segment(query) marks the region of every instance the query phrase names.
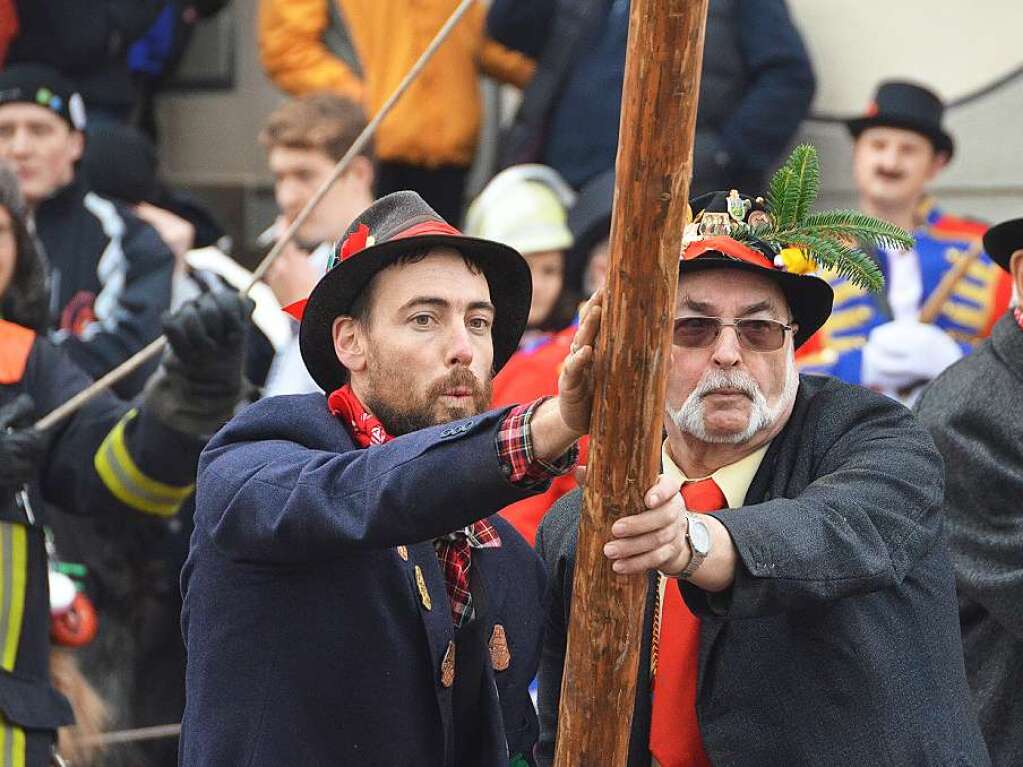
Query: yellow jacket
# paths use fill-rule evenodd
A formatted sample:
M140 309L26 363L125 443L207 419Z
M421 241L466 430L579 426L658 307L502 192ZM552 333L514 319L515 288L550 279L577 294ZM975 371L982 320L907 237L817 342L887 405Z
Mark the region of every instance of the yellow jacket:
M266 72L279 88L295 95L328 89L360 100L370 119L387 99L458 4L456 0L261 0L259 19L259 53ZM450 164L468 166L474 157L481 118L478 76L480 72L522 88L532 76L535 63L521 54L509 50L484 36L485 8L478 2L474 3L429 63L380 126L374 140L378 159L429 167ZM329 23L328 2L337 2L363 72L361 79L323 44L322 37Z

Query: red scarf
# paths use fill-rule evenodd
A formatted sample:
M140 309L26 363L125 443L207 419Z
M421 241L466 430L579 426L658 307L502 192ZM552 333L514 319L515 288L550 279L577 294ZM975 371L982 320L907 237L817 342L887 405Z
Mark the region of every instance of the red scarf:
M344 422L357 446L361 448L383 444L393 439L387 432L380 421L364 407L349 385L345 385L330 394L327 401L328 407L333 414Z
M472 597L469 585L469 575L471 564L471 550L474 546L478 548L497 547L502 545L496 529L485 520L480 520L467 528L436 540L435 547L440 565L443 571L454 623L459 626L473 618ZM348 384L329 394L327 401L331 413L343 421L357 446L363 448L383 444L393 439L376 416L368 411Z

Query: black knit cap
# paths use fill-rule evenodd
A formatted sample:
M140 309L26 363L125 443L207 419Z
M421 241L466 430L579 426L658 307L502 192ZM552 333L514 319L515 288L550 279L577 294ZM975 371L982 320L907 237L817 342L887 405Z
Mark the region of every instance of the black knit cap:
M399 191L381 198L356 218L335 246L325 274L317 284L307 300L287 308L290 314L301 317L299 337L302 357L313 379L328 393L346 384L350 375L336 357L331 329L336 318L350 313L354 303L376 274L405 255L437 247L453 248L477 264L487 279L495 312L493 330L494 372L499 371L517 349L519 340L526 327L532 296L531 274L525 259L514 249L492 241L464 236L442 218L415 192Z
M1023 218L1016 218L1001 223L992 227L984 234L983 241L984 248L991 258L1004 269L1008 271L1010 267L1010 261L1014 251L1023 250Z
M71 83L56 70L45 66L34 64L16 64L0 72L0 105L11 103L28 103L43 107L53 112L66 121L75 130L84 131L86 124L86 116L84 102Z
M80 167L88 181L90 189L102 195L134 204L142 202L155 202L159 188L157 175L158 161L156 150L150 139L136 128L115 123L94 125L90 130Z
M942 126L944 104L934 92L918 84L901 81L889 81L881 84L863 116L847 121L846 126L855 139L866 129L872 127L888 127L901 128L922 134L930 140L936 152L945 152L950 159L954 153L954 142L951 136Z

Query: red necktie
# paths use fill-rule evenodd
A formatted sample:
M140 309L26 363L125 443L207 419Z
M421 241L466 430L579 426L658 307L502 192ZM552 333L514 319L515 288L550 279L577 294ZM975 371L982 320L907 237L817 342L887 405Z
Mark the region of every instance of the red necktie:
M665 587L662 606L650 734L650 751L662 767L711 767L704 751L695 709L700 622L686 607L676 586L669 582ZM706 512L727 508L728 504L720 488L712 479L706 479L684 484L680 491L689 511Z

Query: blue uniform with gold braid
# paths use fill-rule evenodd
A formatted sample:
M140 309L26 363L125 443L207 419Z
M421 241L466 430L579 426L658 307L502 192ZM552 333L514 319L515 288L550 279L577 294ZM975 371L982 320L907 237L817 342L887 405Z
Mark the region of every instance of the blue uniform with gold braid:
M75 513L172 515L192 492L198 456L204 442L163 425L143 404L136 409L109 394L102 394L56 427L42 469L29 489L33 521L17 502L10 488L0 488L0 767L42 767L50 764L50 750L57 728L73 722L69 702L51 686L49 672L50 614L44 529L48 502ZM25 391L34 398L37 417L46 414L92 382L55 346L22 327L0 319L0 408Z
M833 274L824 274L834 291L834 309L829 320L799 360L803 372L830 374L852 383L861 383L862 352L871 331L894 318L886 297L872 294ZM989 335L993 325L1006 309L1011 295L1011 285L1005 273L985 253L981 253L957 284L933 324L948 334L968 353L978 343ZM932 201L927 201L921 211L923 222L914 232L922 286L920 307L924 306L960 255L978 246L987 226L981 223L954 217L940 211ZM887 259L882 252L877 259L887 283L889 277Z

